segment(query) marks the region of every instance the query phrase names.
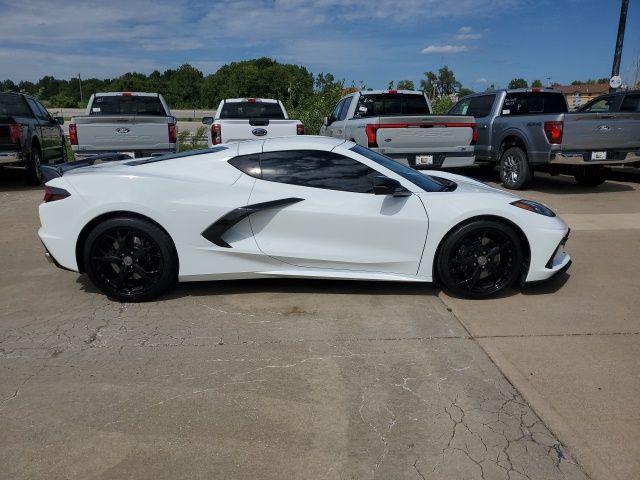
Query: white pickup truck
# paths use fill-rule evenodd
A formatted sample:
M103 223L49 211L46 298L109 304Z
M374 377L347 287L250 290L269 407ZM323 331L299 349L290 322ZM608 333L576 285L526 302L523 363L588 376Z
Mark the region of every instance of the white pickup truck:
M340 100L329 117L325 118L319 134L353 141L415 168L442 168L471 166L474 162L474 147L478 134L473 116L433 115L430 103L424 92L407 90L368 90L348 94Z
M76 159L82 159L94 155L106 153L127 153L133 157L144 157L177 152L177 130L176 119L171 114L169 107L163 97L157 93L127 92L94 93L89 100L86 115L73 117L69 126L69 139Z
M290 119L283 104L279 100L258 98L237 98L221 100L214 117L203 117L202 123L211 126L208 136L209 147L223 143L233 142L254 139L298 135L304 134L304 126L301 121Z

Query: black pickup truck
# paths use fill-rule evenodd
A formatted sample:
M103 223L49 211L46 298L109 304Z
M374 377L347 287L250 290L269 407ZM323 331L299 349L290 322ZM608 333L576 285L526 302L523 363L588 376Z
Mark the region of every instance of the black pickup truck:
M66 162L66 152L65 137L61 127L64 121L62 117L52 117L45 107L33 97L18 93L0 93L0 166L15 166L26 167L26 182L31 185L39 185L42 181L41 164L51 164Z

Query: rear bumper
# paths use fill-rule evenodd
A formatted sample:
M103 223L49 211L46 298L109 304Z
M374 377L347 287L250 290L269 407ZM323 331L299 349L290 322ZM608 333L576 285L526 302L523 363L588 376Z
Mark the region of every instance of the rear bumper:
M96 155L105 154L121 153L128 154L133 158L143 158L167 154L176 153L177 151L177 147L166 149L135 150L94 150L90 151L84 150L73 150L75 159L78 160L82 160Z
M5 164L21 163L23 160L21 151L10 151L8 152L0 152L0 165Z
M396 160L407 164L413 168L420 169L430 169L451 168L472 166L475 162L475 158L473 150L464 152L435 152L421 153L386 153L386 155ZM429 157L430 163L418 163L418 156Z
M597 165L622 165L640 162L640 150L634 151L613 151L601 150L606 152L606 159L602 160L591 160L593 151L567 152L552 152L549 163L559 165L576 165L580 166Z
M45 251L45 257L48 262L53 264L57 267L63 270L69 271L73 271L72 270L61 265L55 258L48 250L43 241L42 244Z

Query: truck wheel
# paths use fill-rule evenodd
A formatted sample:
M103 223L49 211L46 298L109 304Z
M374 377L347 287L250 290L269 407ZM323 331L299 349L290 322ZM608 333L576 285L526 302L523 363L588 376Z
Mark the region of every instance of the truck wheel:
M532 177L532 171L525 152L520 147L511 147L504 151L500 159L499 167L500 177L504 186L509 189L522 189L529 183Z
M42 184L41 159L41 154L40 150L37 146L33 146L31 152L29 159L26 162L26 178L25 178L27 185L32 185L34 186Z
M577 183L582 186L591 187L599 186L607 180L608 176L608 170L603 167L594 166L592 167L577 167L574 177Z

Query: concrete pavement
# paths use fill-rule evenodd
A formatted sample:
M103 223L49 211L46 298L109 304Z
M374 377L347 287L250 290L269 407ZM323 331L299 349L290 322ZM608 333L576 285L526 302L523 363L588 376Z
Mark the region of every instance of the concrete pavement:
M184 284L161 301L142 304L115 304L96 292L84 276L59 270L46 263L35 233L41 190L21 187L18 172L6 172L0 180L0 420L0 479L224 478L431 479L584 479L588 476L503 375L455 315L465 318L457 302L451 312L432 286L359 282L277 280Z

